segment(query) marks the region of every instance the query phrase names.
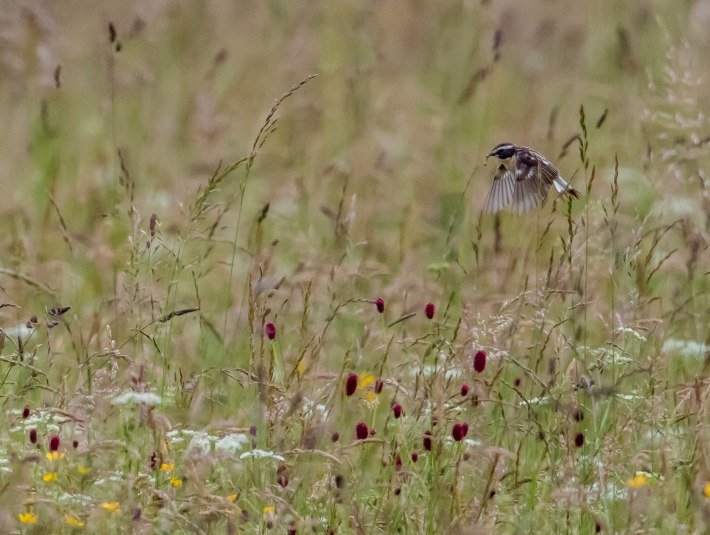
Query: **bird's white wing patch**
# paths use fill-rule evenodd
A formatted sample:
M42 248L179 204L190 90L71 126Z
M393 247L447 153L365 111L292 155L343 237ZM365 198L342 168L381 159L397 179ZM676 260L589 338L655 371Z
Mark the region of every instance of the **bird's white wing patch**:
M514 173L510 172L501 164L496 172L485 202L483 212L491 214L497 212L509 205L513 200L514 192L516 188L516 182Z

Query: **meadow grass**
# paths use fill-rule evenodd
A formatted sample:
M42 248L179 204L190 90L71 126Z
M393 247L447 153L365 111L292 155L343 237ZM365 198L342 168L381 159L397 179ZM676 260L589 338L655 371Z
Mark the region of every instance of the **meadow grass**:
M4 7L0 17L1 184L0 343L0 533L41 533L705 533L710 523L708 234L710 207L707 184L710 159L709 10L704 2L355 2L145 2L132 5L26 2ZM493 171L484 155L501 140L529 145L548 155L583 196L575 201L550 196L541 208L521 216L480 214Z

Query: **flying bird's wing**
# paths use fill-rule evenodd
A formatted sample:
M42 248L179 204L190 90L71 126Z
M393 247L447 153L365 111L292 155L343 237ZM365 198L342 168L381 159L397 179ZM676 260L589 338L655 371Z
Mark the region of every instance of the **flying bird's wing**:
M498 167L494 176L494 179L487 196L483 209L484 213L496 213L510 204L513 200L514 193L516 186L515 174L507 170L502 163Z
M559 176L558 170L543 157L529 149L521 149L516 155L515 185L512 202L517 213L521 214L539 205L545 198L550 187Z

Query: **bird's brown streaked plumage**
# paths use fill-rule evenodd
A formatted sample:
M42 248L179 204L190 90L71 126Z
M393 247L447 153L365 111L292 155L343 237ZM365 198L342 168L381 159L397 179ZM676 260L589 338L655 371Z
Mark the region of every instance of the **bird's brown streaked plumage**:
M500 161L484 205L484 213L495 213L510 205L519 215L537 206L543 202L551 185L554 185L560 195L569 195L575 198L579 198L579 192L570 186L560 175L559 170L541 154L530 148L509 143L500 143L487 155L497 157Z

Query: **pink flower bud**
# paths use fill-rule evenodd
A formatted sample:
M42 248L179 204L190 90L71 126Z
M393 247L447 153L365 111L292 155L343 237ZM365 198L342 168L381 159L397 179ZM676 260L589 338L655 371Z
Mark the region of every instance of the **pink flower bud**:
M380 297L375 300L375 302L377 310L380 314L384 313L385 307L385 303L383 298Z
M435 305L432 303L428 303L425 307L425 314L428 319L433 319L433 318L435 314Z
M266 335L270 340L274 340L276 336L276 327L274 323L270 322L265 325L265 326L264 330Z

